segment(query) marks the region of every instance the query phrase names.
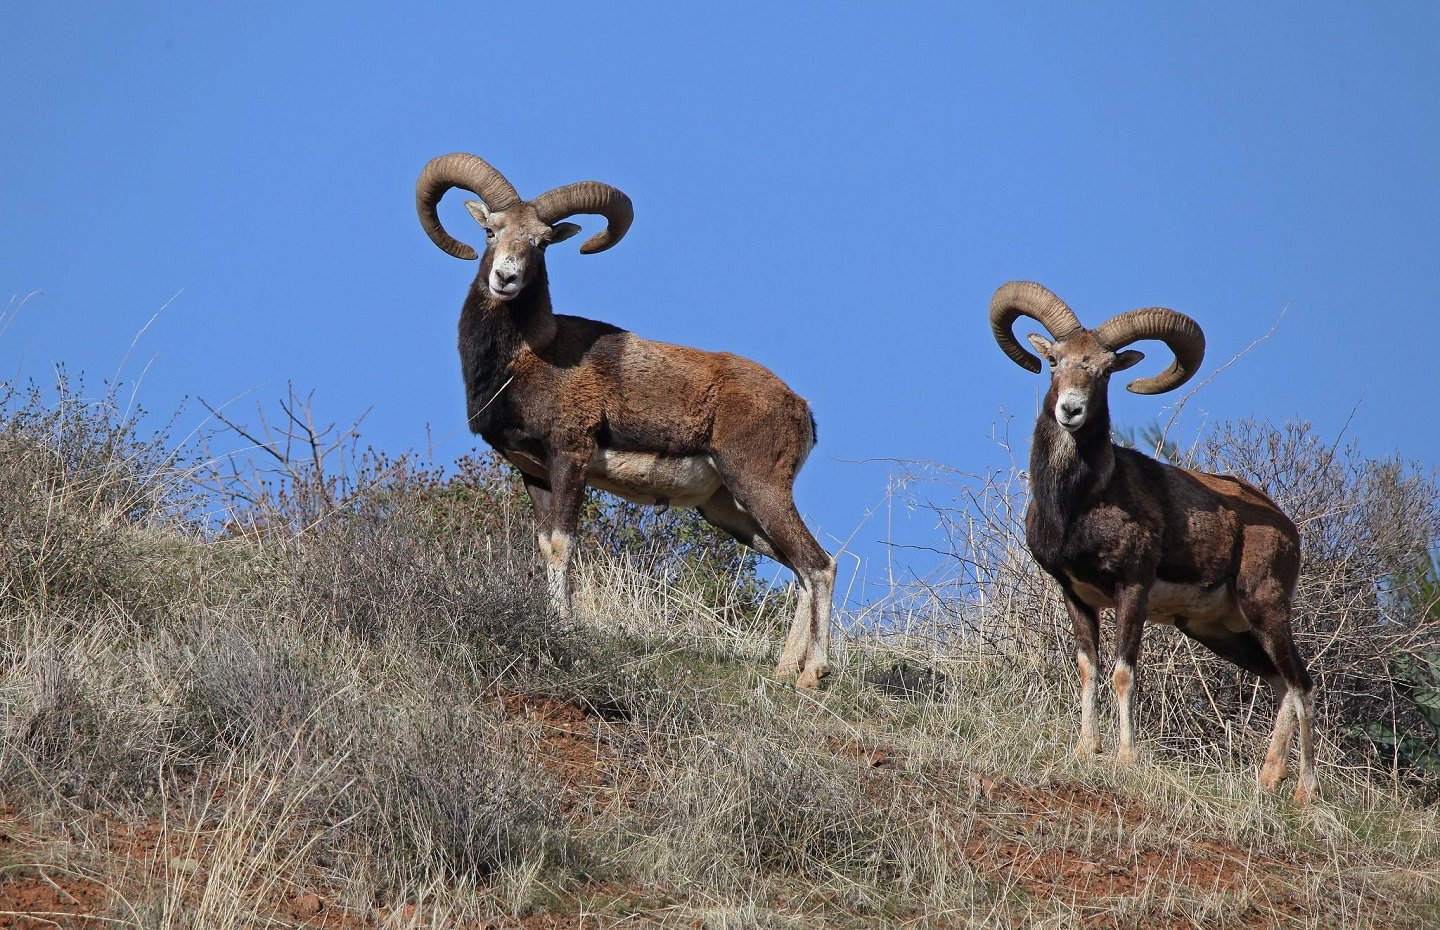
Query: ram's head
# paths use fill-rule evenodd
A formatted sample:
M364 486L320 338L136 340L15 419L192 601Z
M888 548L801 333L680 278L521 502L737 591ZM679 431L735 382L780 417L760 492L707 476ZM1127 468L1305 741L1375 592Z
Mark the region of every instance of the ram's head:
M1143 353L1125 347L1142 340L1160 340L1170 347L1175 359L1160 375L1133 380L1126 389L1139 394L1157 394L1176 389L1192 377L1203 359L1205 344L1203 332L1192 318L1171 309L1156 307L1137 309L1117 315L1092 330L1084 328L1072 310L1050 290L1034 282L1021 281L1004 284L993 297L990 312L992 331L1001 349L1020 366L1038 374L1042 360L1022 347L1016 339L1012 327L1021 315L1041 323L1052 338L1030 333L1026 341L1051 365L1051 383L1045 406L1064 429L1074 432L1095 419L1094 412L1107 409L1109 374L1128 369L1143 359Z
M633 221L633 207L627 195L612 186L592 180L561 186L528 201L521 199L509 181L488 163L473 155L457 153L436 157L424 167L416 184L416 206L423 228L439 248L456 257L470 261L478 256L475 249L447 234L436 211L441 198L452 187L475 193L480 199L465 202L468 209L487 234L481 269L490 293L499 300L509 300L521 293L534 277L546 247L574 236L581 227L561 220L580 213L605 216L608 226L581 245L582 254L603 251L618 243Z

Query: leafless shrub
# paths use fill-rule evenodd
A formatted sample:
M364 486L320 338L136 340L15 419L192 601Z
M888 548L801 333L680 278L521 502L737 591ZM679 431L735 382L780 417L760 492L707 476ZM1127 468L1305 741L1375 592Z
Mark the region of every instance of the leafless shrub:
M369 481L385 474L387 461L359 445L359 427L366 413L342 428L334 421L323 425L316 419L313 391L302 397L291 382L287 387L287 396L276 402L282 415L275 417L257 403L254 426L240 422L224 409L199 400L217 422L245 445L227 452L214 452L214 437L205 437L206 463L197 474L197 483L209 491L224 510L219 516L229 532L248 535L265 534L280 540L323 521L339 507L341 502L365 490Z
M185 577L187 551L183 530L195 501L187 474L164 429L147 436L142 429L142 410L124 405L113 385L99 398L86 398L81 384L73 383L61 370L53 392L0 383L0 612L38 604L60 611L107 606L129 612L152 613L175 596Z
M857 645L862 648L869 639L892 640L909 648L928 646L932 652L962 651L979 654L1045 656L1045 665L1068 670L1074 660L1069 625L1058 590L1030 557L1024 541L1024 519L1028 490L1025 473L1016 467L973 473L933 463L897 462L898 473L892 488L906 506L931 513L946 542L934 551L941 557L937 568L919 580L895 584L888 594L863 608Z

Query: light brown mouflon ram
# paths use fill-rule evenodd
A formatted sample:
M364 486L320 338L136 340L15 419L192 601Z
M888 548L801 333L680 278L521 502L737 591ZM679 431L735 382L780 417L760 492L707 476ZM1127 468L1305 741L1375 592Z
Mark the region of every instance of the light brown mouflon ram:
M460 317L459 344L470 428L520 470L533 504L553 603L568 614L571 603L569 565L585 486L601 488L638 503L695 507L707 521L794 571L799 585L798 607L775 674L814 688L828 672L827 648L835 565L802 521L793 501L793 483L817 436L809 406L768 369L746 358L647 340L609 324L553 312L545 264L545 247L576 235L580 227L560 220L579 213L604 216L608 227L582 244L581 253L601 252L620 241L634 217L628 196L594 180L562 186L526 202L500 173L477 156L451 153L428 162L417 181L416 205L423 228L439 248L460 259L476 259L476 250L448 235L438 218L437 205L446 191L457 187L480 197L465 204L486 233L486 246Z
M1011 282L998 289L989 308L993 333L1002 350L1019 365L1038 374L1042 363L1016 341L1012 326L1021 315L1041 323L1053 339L1030 334L1027 341L1051 366L1051 383L1035 425L1030 462L1031 498L1026 517L1026 543L1039 565L1059 583L1076 638L1081 694L1080 756L1100 750L1095 724L1096 675L1099 668L1099 610L1114 608L1117 652L1112 680L1119 710L1119 758L1127 763L1136 757L1131 720L1134 680L1145 622L1167 624L1270 683L1280 703L1259 782L1271 789L1284 778L1291 739L1298 727L1300 766L1294 798L1303 803L1318 796L1312 729L1313 684L1293 639L1290 617L1300 564L1300 536L1292 521L1262 492L1241 479L1173 467L1112 443L1107 387L1110 373L1133 367L1144 355L1125 346L1151 338L1168 344L1176 359L1164 373L1128 384L1132 393L1155 394L1176 389L1195 373L1204 354L1204 335L1193 319L1166 308L1137 309L1114 317L1093 330L1084 328L1069 307L1048 289L1031 282Z

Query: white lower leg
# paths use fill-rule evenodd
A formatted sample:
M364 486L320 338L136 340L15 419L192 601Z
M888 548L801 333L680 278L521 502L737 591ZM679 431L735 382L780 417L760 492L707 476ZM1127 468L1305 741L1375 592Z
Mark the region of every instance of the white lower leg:
M1294 795L1296 803L1308 803L1319 798L1318 778L1315 768L1315 753L1312 723L1313 719L1313 695L1309 693L1295 695L1295 716L1298 727L1299 741L1300 770Z
M1086 653L1078 651L1077 658L1080 680L1080 704L1081 710L1080 735L1075 750L1076 756L1087 756L1097 753L1100 748L1095 719L1097 687L1096 674L1097 670Z
M1125 661L1117 661L1113 672L1113 686L1118 712L1118 722L1119 738L1117 749L1117 758L1123 763L1133 763L1138 757L1133 735L1132 716L1134 674L1132 668Z
M1298 695L1282 688L1276 689L1281 696L1264 762L1258 779L1262 787L1274 789L1285 777L1290 744L1298 721L1297 713Z
M787 678L796 676L801 672L808 647L808 640L813 592L805 578L797 576L797 598L796 609L785 644L775 668L776 677Z
M831 558L825 568L811 576L813 592L810 614L808 619L809 641L805 659L805 666L797 685L803 687L818 687L820 680L829 673L828 652L829 630L833 602L835 571L835 562Z
M546 563L548 591L552 605L556 611L566 616L571 615L572 607L569 573L569 565L572 548L572 540L569 534L557 530L548 533L542 532L537 539L542 556Z

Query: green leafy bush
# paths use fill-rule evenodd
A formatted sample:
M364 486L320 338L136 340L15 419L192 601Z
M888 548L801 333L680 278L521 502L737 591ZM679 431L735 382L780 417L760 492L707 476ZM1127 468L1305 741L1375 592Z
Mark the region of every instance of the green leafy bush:
M1440 776L1440 651L1399 658L1393 665L1393 680L1397 694L1409 704L1420 725L1412 725L1403 730L1396 720L1368 722L1359 731L1374 742L1385 754L1393 756L1397 765Z

